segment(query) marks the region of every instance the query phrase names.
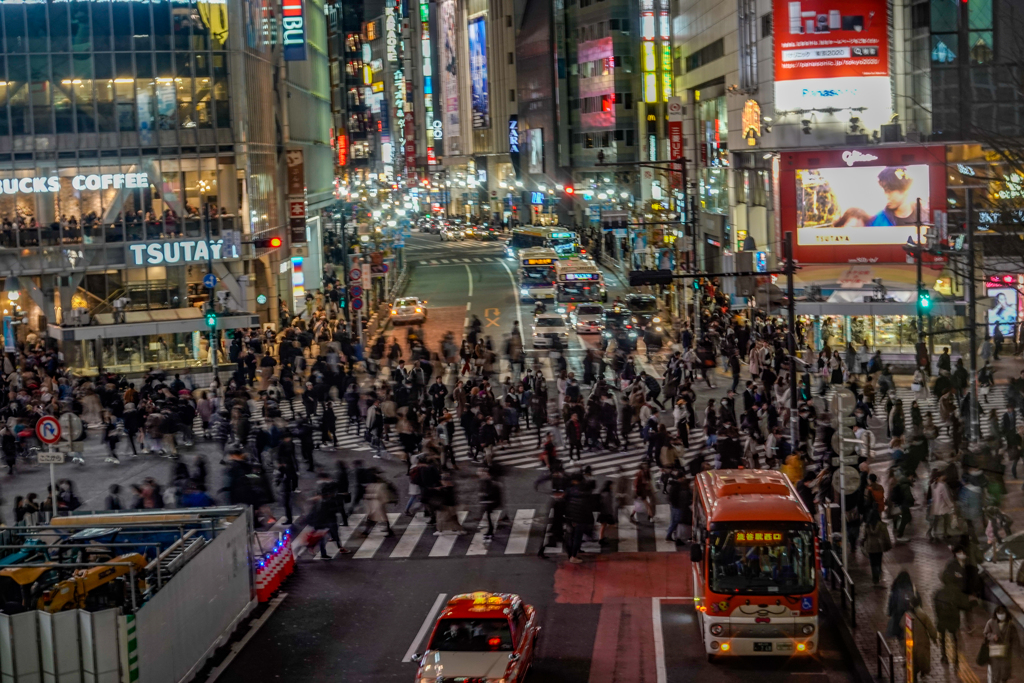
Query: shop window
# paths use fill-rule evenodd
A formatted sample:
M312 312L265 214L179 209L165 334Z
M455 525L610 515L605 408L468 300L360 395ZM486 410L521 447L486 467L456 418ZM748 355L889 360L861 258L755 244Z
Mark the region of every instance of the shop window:
M931 37L931 61L936 64L952 64L956 62L957 34L933 34Z
M931 17L931 30L933 33L954 32L958 31L958 25L959 3L948 0L931 0L930 19Z
M26 15L28 27L28 52L38 54L48 52L46 6L45 4L33 4L25 4Z
M111 3L112 21L113 25L116 29L113 34L114 40L114 50L125 51L131 50L133 45L133 33L130 28L131 24L131 5L134 3Z
M171 4L169 2L154 2L150 5L152 9L153 43L155 50L171 50L172 36Z
M70 31L70 25L68 15L67 4L59 3L48 4L50 43L52 52L67 52L71 50Z
M994 60L993 39L993 31L970 31L968 40L970 47L970 61L972 65L978 65L989 64Z
M24 5L4 4L0 7L3 16L6 41L6 53L23 53L28 51L28 38L25 24Z

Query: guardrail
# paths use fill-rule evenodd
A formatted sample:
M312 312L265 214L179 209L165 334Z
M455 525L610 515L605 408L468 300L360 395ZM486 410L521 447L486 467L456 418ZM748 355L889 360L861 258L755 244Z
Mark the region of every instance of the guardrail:
M890 683L896 683L895 678L895 658L885 638L881 632L876 631L876 655L877 677L880 681L884 679L884 673L883 664L887 662L888 670L888 679Z
M856 587L851 578L843 566L839 557L834 550L828 550L831 560L826 574L832 590L837 590L837 579L839 584L840 600L841 607L844 612L848 609L851 628L856 628Z

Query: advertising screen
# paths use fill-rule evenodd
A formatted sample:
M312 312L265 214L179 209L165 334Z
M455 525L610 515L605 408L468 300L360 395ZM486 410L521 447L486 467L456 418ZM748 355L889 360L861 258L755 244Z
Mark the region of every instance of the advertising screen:
M802 246L829 246L902 245L910 238L916 239L917 199L922 199L922 223L929 223L930 191L929 166L921 164L905 166L882 166L797 169L795 173L797 245Z
M544 172L543 143L543 128L532 128L527 131L527 136L529 156L528 172L532 174L539 174Z
M458 74L458 61L457 40L455 32L456 22L456 13L455 0L445 0L439 5L440 28L439 32L441 45L440 59L442 87L444 136L450 138L458 138L460 134L459 95Z
M1005 337L1014 338L1014 328L1017 320L1018 300L1018 291L1014 288L995 288L988 289L987 293L991 300L991 307L987 312L988 334L991 336L995 334L997 324Z
M888 30L889 25L888 0L773 0L774 32L775 96L777 109L808 109L866 107L859 115L869 129L886 122L891 112Z
M483 15L470 20L467 24L471 86L472 125L474 129L481 129L490 128L487 49L486 21Z

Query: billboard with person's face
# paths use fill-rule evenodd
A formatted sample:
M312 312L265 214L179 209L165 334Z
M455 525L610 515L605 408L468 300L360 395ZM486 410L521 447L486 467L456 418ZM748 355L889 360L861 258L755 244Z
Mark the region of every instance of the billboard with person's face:
M916 222L930 223L929 168L925 165L902 166L798 169L796 173L797 197L797 244L801 246L839 245L903 245L909 238L916 239ZM917 200L921 201L921 216L917 211Z
M1014 329L1018 315L1018 291L1014 288L996 288L986 290L991 300L991 306L987 312L987 326L989 336L994 336L997 325L1005 337L1012 339L1014 335Z
M922 240L926 234L935 212L945 208L945 150L941 147L918 147L886 148L876 147L869 150L832 150L785 152L780 155L779 176L779 241L792 230L796 259L806 263L906 263L904 245L917 239L918 199L921 206Z

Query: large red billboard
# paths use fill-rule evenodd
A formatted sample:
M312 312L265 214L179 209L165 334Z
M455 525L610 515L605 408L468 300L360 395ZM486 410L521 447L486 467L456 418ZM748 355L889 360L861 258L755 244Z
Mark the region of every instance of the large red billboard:
M776 81L785 81L822 78L888 76L889 49L888 44L888 0L773 0L775 77Z
M916 239L917 199L921 199L921 223L931 223L935 211L944 211L946 198L945 149L941 146L922 147L873 147L782 153L780 158L779 199L781 232L793 232L795 257L803 263L904 263L907 258L902 246L911 238Z

